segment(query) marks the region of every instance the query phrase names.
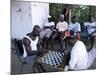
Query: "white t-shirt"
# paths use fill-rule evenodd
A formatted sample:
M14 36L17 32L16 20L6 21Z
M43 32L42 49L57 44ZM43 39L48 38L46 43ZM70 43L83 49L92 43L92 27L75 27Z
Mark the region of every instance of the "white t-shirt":
M56 24L53 22L47 22L47 24L46 22L44 26L54 26ZM52 30L49 29L44 29L48 31L47 32Z
M85 21L84 26L88 26L87 30L88 32L88 34L90 34L96 30L96 28L92 28L91 26L92 26L96 27L96 23L95 22L89 23L91 22L86 22Z
M54 26L56 24L53 22L47 22L47 24L46 22L44 26Z
M77 21L76 23L72 24L74 23L70 23L69 26L69 30L73 30L74 32L78 32L79 31L80 33L81 29L80 25Z
M83 42L81 41L77 41L73 47L71 53L71 58L69 62L69 66L74 69L77 70L87 69L88 65L87 67L88 58L88 54L85 46Z
M64 21L65 22L58 22L56 28L57 29L59 30L57 31L63 31L68 30L68 23Z

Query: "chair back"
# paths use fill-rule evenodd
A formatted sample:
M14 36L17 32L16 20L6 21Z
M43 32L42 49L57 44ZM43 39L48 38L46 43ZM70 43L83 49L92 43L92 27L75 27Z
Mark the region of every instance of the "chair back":
M23 55L24 51L23 47L22 40L19 40L15 39L14 42L15 40L15 45L16 49L15 49L17 54L20 61L22 62L22 60L21 56Z

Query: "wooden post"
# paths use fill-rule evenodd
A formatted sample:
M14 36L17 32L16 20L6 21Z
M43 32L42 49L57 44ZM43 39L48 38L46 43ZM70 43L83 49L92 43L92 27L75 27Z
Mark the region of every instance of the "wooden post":
M71 8L69 11L69 25L71 22Z

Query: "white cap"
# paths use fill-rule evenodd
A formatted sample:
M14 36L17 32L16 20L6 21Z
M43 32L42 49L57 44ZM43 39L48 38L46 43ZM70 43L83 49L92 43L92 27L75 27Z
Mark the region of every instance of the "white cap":
M49 18L51 18L50 14L48 17Z

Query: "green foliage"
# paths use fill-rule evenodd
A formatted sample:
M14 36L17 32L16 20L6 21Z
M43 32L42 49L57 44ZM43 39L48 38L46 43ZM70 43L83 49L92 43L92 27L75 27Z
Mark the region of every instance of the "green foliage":
M73 7L76 7L74 12L72 12L73 14L77 16L79 22L82 23L85 21L87 21L90 15L94 15L95 17L96 13L95 15L96 9L96 7L94 6L87 6L79 5L77 5Z
M65 5L63 4L55 4L51 3L50 2L49 7L50 14L52 14L55 21L57 22L59 18L59 16L62 12L63 9Z
M94 15L95 17L96 13L96 7L94 6L80 5L69 5L69 6L73 6L71 8L72 11L72 15L76 15L78 19L79 22L82 23L88 19L89 15ZM54 20L55 18L56 23L58 21L59 17L60 13L61 14L63 10L66 6L67 5L68 6L68 4L62 4L50 3L49 6L49 10L51 15L52 13Z

